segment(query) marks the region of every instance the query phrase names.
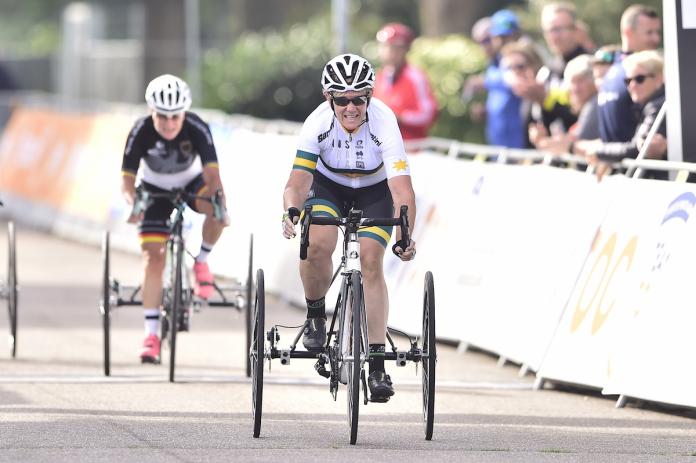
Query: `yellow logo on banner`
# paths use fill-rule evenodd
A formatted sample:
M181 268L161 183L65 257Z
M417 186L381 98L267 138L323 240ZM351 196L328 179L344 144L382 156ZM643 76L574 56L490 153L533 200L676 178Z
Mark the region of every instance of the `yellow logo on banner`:
M594 307L591 332L593 335L600 330L614 306L614 300L604 310L604 300L620 266L625 263L624 272L629 273L638 244L638 237L634 235L624 247L617 260L613 261L618 236L614 232L602 247L600 252L596 256L590 272L586 277L576 304L570 327L571 334L577 331L590 311ZM591 282L597 281L598 271L601 271L601 276L595 287L590 289ZM583 305L589 290L594 290L587 304ZM599 233L595 243L601 241ZM608 271L613 262L613 267ZM595 306L598 295L599 298ZM592 251L595 249L594 244Z

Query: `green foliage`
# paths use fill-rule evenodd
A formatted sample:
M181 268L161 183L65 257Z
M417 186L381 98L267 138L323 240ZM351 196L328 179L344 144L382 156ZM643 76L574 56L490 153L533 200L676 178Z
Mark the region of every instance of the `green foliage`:
M285 33L272 32L264 35L256 33L245 33L226 51L214 49L206 52L203 65L204 106L223 109L230 112L244 113L252 116L301 121L322 101L320 82L321 69L330 57L332 44L327 38L332 36L328 19L318 18L293 26Z
M265 35L254 33L243 34L228 50L209 50L204 57L204 106L222 109L229 112L249 114L258 117L302 121L322 101L320 79L322 67L333 54L333 44L325 38L333 37L328 18L315 18L304 24L295 25L286 33L271 32ZM431 132L432 135L471 141L483 141L482 128L472 123L468 116L468 109L461 99L462 87L467 77L485 68L485 57L477 45L463 36L453 35L443 38L419 38L414 42L409 57L410 61L425 70L429 77L439 104L439 117ZM358 51L378 66L377 43L369 41Z
M335 52L329 10L323 11L304 23L298 23L285 32L245 32L227 49L211 49L205 53L203 73L205 106L219 108L229 112L249 114L258 117L302 121L322 100L319 81L322 66ZM483 143L483 126L472 122L468 115L468 108L460 97L466 77L484 71L487 59L477 45L460 34L437 38L420 37L415 41L409 54L409 60L428 74L439 104L439 117L430 135ZM351 3L350 51L361 54L379 67L375 31L387 21L402 21L418 29L416 0L401 1L391 0L384 3L368 0ZM583 3L575 2L579 17L589 24L593 38L600 44L618 42L618 24L621 13L633 0L608 2L601 0L587 0ZM547 0L530 0L528 11L519 11L525 29L542 41L539 29L540 10ZM661 14L661 0L644 0L646 4L656 7Z
M585 0L581 2L572 2L576 8L578 18L584 21L589 27L590 35L599 46L620 43L619 24L622 13L629 6L636 3L640 3L655 8L662 19L662 6L663 0L615 0L611 1L601 0ZM528 10L519 12L524 29L541 40L540 23L541 11L544 5L551 2L551 0L530 0Z
M441 38L418 38L413 44L408 58L410 62L424 70L428 76L438 102L439 114L435 126L430 130L430 135L475 142L483 142L483 137L482 127L472 122L468 115L468 108L462 100L462 90L468 76L481 72L486 66L486 58L479 46L472 41L460 35L452 35Z
M59 17L62 9L70 0L54 0L48 6L44 0L3 0L0 6L0 44L0 50L11 55L22 56L40 56L47 55L56 50L60 43Z

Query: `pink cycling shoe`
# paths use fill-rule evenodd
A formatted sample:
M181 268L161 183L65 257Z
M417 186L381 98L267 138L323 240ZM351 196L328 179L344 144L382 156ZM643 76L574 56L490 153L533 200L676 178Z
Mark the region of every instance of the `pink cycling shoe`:
M157 364L160 363L160 341L159 337L155 334L150 334L144 340L142 349L140 354L141 362L144 363L153 363Z
M214 279L212 273L210 272L208 264L205 262L196 262L193 267L195 277L194 294L202 299L206 300L213 294L214 288Z

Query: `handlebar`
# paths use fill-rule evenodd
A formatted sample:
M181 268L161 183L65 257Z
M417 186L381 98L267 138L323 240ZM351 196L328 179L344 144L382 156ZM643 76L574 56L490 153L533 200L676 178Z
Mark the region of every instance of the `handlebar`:
M307 249L310 245L309 238L309 230L312 224L319 225L326 225L343 226L352 225L358 228L374 226L399 226L403 243L407 246L410 241L408 223L408 206L402 204L398 217L386 218L362 218L362 211L350 210L348 217L343 218L335 217L312 217L311 213L312 209L311 204L304 207L304 215L301 222L300 253L300 259L305 260L307 256Z
M218 190L210 197L195 195L179 188L164 192L151 192L139 187L136 191L136 198L134 202L131 214L137 216L146 210L156 198L167 198L177 206L182 202L198 200L206 201L212 203L214 216L218 221L225 222L227 219L227 213L222 201L222 191Z

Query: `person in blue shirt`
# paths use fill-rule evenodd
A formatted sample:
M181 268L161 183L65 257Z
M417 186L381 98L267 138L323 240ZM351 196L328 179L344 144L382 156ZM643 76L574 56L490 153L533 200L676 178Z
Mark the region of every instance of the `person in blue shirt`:
M527 148L527 141L526 130L522 115L522 99L514 94L504 78L504 73L500 66L500 51L504 45L518 39L520 35L519 23L516 15L508 10L500 10L491 16L491 23L490 32L493 46L496 51L496 55L487 69L484 77L485 87L488 93L486 104L487 119L486 130L487 142L492 145L514 148Z
M638 4L627 7L622 16L620 26L621 31L622 51L605 76L598 95L598 108L600 136L603 142L627 142L633 138L638 124L638 118L625 83L625 71L621 63L625 57L632 53L647 50L656 50L659 46L661 38L661 21L656 11L652 8Z

